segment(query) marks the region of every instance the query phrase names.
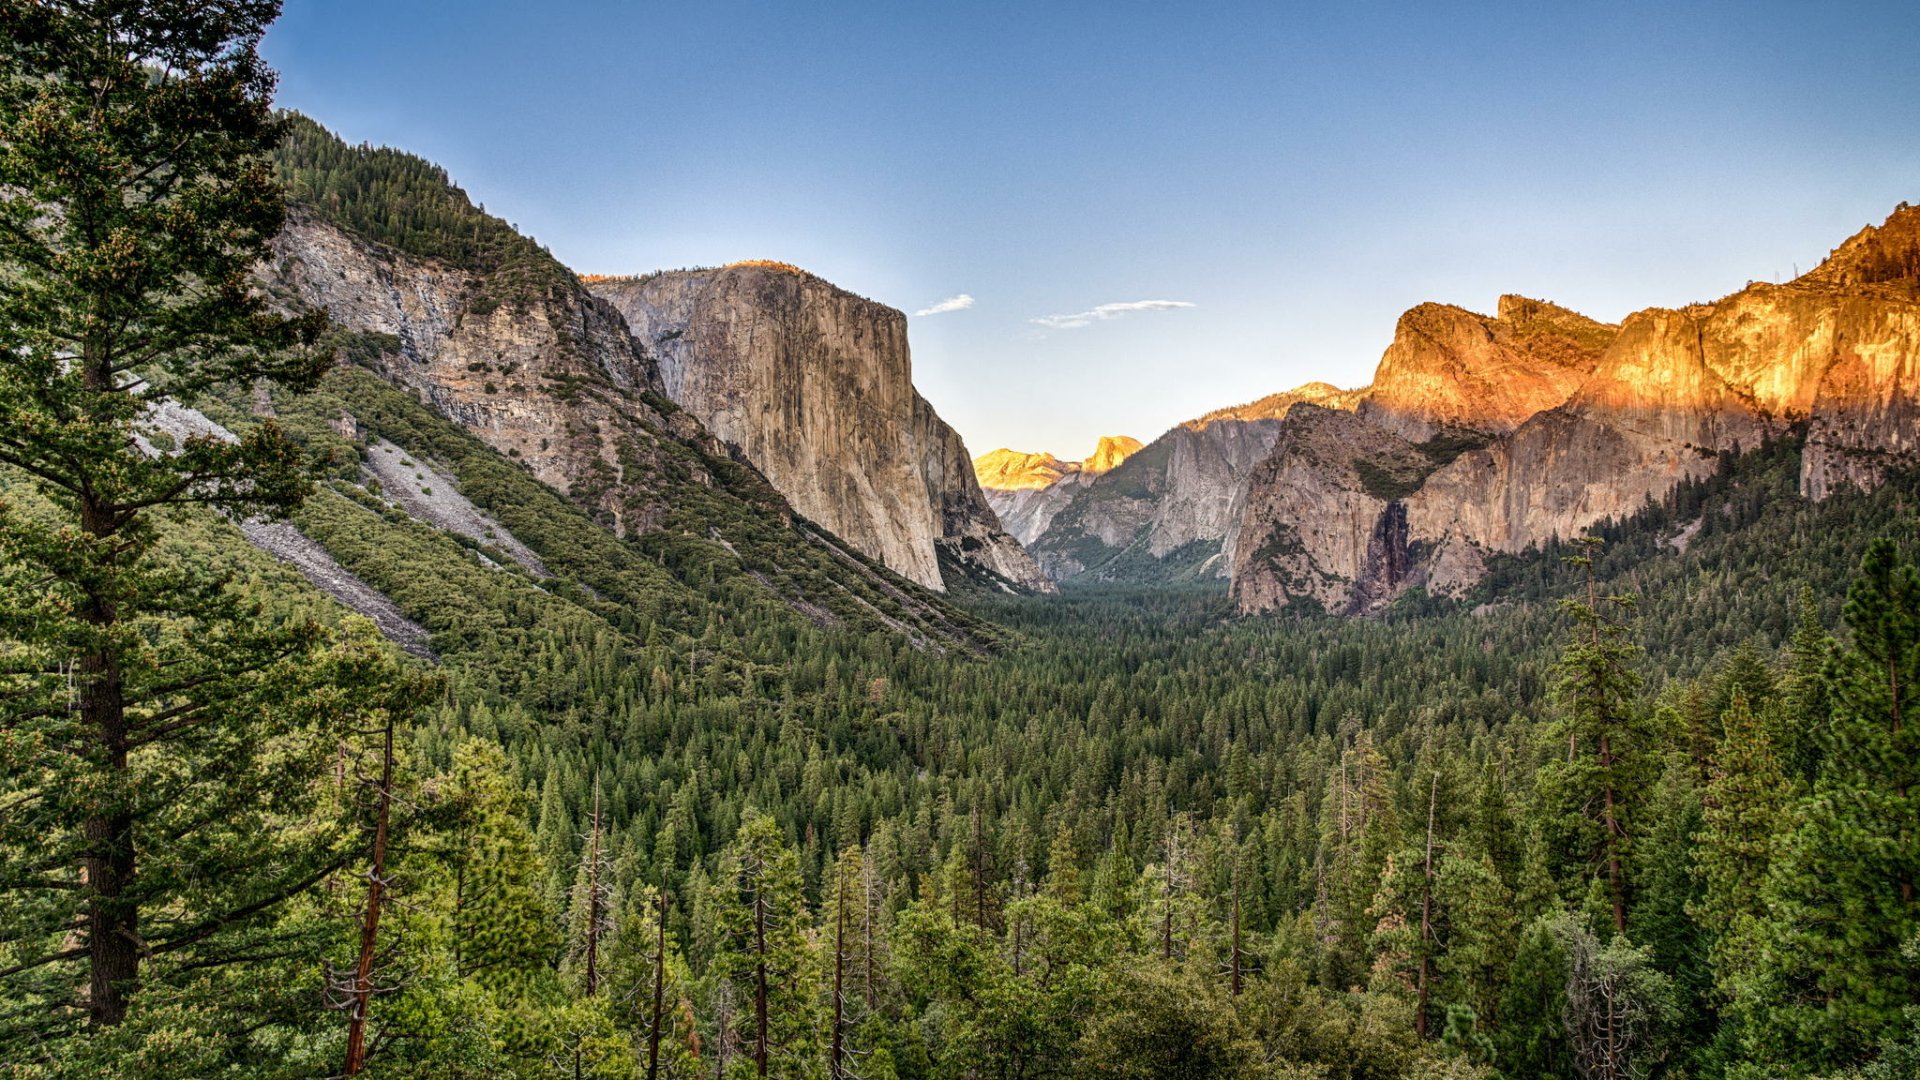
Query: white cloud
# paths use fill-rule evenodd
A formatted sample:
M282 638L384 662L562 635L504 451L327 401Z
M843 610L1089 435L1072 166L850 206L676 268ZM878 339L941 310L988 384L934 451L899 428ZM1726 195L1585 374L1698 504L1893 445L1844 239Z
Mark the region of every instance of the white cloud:
M970 309L976 301L971 295L962 293L938 302L930 306L911 313L916 317L922 317Z
M1111 320L1133 312L1190 308L1196 306L1191 302L1164 300L1143 300L1102 304L1087 311L1072 314L1054 315L1032 318L1030 322L1049 329L1059 330L1083 328L1097 321Z

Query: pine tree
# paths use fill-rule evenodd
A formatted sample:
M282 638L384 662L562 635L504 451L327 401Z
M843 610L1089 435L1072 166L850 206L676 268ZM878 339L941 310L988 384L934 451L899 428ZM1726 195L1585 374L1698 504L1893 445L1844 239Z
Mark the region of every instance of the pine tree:
M815 960L808 938L810 921L804 903L797 857L770 816L750 812L723 857L718 884L721 889L718 925L723 938L714 962L750 1011L748 1038L756 1076L802 1077L814 1074L820 1061L814 1042L820 1031L811 981Z
M473 980L491 991L512 996L525 995L538 973L551 966L562 945L558 914L549 906L545 893L545 871L529 826L527 793L508 774L505 756L495 743L472 737L457 746L447 778L441 814L444 824L437 840L439 858L451 877L448 936L456 976Z
M569 905L569 966L585 998L599 993L601 945L612 929L615 912L613 859L608 842L601 786L595 780L587 830L582 837L581 852Z
M1625 933L1629 916L1629 866L1634 806L1656 774L1658 760L1654 736L1632 700L1641 682L1632 666L1639 652L1628 640L1624 617L1635 608L1631 596L1600 596L1595 566L1600 540L1582 537L1580 553L1566 560L1585 572L1585 598L1562 602L1576 624L1576 634L1563 651L1554 695L1560 718L1553 729L1555 755L1536 777L1557 846L1573 881L1594 885L1617 933Z
M1576 1074L1583 1080L1640 1080L1649 1075L1665 1053L1676 1008L1670 979L1651 965L1645 951L1618 934L1604 945L1577 918L1565 917L1554 928L1567 957L1565 1028Z
M1811 588L1803 588L1798 600L1796 626L1787 648L1787 665L1781 688L1783 701L1771 734L1777 746L1783 771L1802 792L1810 789L1818 774L1828 741L1832 710L1826 667L1836 645L1820 621L1819 608Z
M290 701L295 659L311 655L321 639L310 626L275 626L215 574L167 560L161 540L179 508L214 506L239 515L293 508L309 490L301 455L270 423L237 440L213 434L174 439L159 433L156 412L215 387L271 378L293 389L313 384L327 361L309 349L325 320L273 315L249 277L284 218L282 199L264 157L282 134L269 109L273 78L254 48L280 5L269 0L52 4L0 3L0 281L0 466L29 479L48 512L15 503L0 509L0 653L6 653L4 734L23 757L6 762L4 790L31 809L6 812L0 848L31 853L4 873L12 917L0 929L18 959L0 975L30 975L48 1007L30 1026L43 1035L66 1029L77 1010L97 1029L123 1022L149 962L217 962L217 941L330 870L331 854L285 846L288 834L261 814L270 782L301 791L307 775L267 775L266 744L299 725ZM79 967L78 989L63 994L46 966ZM74 940L39 952L30 938L70 926Z
M1754 1031L1761 1055L1771 1061L1811 1067L1845 1067L1862 1061L1880 1037L1902 1021L1901 1008L1920 997L1920 971L1901 948L1920 928L1914 883L1920 880L1920 798L1920 734L1912 716L1920 665L1920 571L1901 562L1892 542L1881 539L1869 549L1844 609L1852 646L1825 666L1832 713L1826 749L1812 792L1788 812L1795 825L1772 857L1763 896L1768 915L1761 927L1760 970L1745 995L1762 1006Z
M865 904L863 897L863 854L858 846L848 846L836 861L829 878L824 930L830 955L827 1001L829 1017L827 1074L830 1080L845 1080L852 1075L850 1058L849 1031L857 1022L849 1005L851 985L858 956L857 942Z
M1767 732L1742 693L1734 696L1723 718L1724 733L1711 761L1711 776L1704 795L1704 815L1693 867L1702 885L1702 894L1689 909L1690 916L1711 933L1710 962L1716 989L1722 1000L1731 1002L1752 977L1756 927L1767 913L1762 894L1777 839L1783 828L1788 788Z
M619 1026L633 1034L636 1058L648 1080L666 1076L696 1076L700 1042L694 1018L690 972L667 927L670 906L668 894L654 886L631 889L606 947L604 962L604 995Z

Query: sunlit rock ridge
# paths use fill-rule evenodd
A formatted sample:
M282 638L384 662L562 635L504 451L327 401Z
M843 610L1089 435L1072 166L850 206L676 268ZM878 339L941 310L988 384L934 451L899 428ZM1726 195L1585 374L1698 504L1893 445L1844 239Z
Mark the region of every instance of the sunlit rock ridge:
M1007 530L1023 544L1029 544L1045 531L1052 518L1082 485L1115 468L1143 447L1139 440L1124 436L1100 437L1093 453L1081 461L1063 461L1046 452L1029 453L1000 448L973 460L974 473L989 502Z
M1232 562L1232 595L1244 613L1306 605L1349 614L1375 610L1415 585L1441 595L1460 595L1482 577L1489 552L1517 552L1632 512L1686 479L1711 474L1721 456L1796 430L1805 431L1800 492L1817 500L1844 486L1872 487L1893 467L1915 462L1920 366L1920 211L1902 205L1883 225L1863 229L1810 273L1786 284L1754 283L1721 301L1633 313L1615 328L1539 301L1504 296L1492 318L1443 305L1422 305L1404 315L1366 398L1350 414L1317 408L1293 409L1249 483L1244 509L1226 546Z

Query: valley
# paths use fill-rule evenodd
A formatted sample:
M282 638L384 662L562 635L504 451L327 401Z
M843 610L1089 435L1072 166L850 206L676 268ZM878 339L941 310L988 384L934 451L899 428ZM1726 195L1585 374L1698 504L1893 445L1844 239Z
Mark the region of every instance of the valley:
M174 81L100 31L104 8L0 5L0 321L0 1072L10 1077L592 1077L604 1080L1134 1080L1896 1080L1920 1062L1920 732L1909 716L1920 670L1920 211L1902 204L1803 275L1603 323L1546 300L1502 294L1490 314L1425 302L1402 314L1367 386L1314 382L1087 447L974 452L916 385L909 329L975 303L962 293L911 316L783 261L583 276L412 152L350 142L300 112L274 111L257 39L279 8L168 9L161 44L210 75ZM1193 303L1163 299L1030 319L1057 331Z

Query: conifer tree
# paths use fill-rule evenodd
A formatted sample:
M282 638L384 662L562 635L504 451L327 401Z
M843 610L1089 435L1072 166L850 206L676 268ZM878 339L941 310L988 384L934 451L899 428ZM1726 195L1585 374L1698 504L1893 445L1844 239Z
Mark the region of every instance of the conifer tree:
M269 110L274 79L255 47L280 6L272 0L52 3L0 2L0 364L0 466L29 480L41 504L0 504L0 702L9 757L0 770L0 850L29 854L8 861L0 979L26 978L45 1006L30 1023L37 1037L67 1030L78 1014L97 1029L123 1022L149 968L232 962L220 943L329 871L340 856L320 829L301 851L285 830L315 762L295 753L269 768L266 747L302 726L296 658L310 657L322 638L311 626L274 624L216 573L168 559L162 541L178 511L210 505L240 515L293 508L309 490L301 454L269 423L239 439L166 428L173 401L266 377L293 389L313 384L327 360L309 348L325 319L273 315L249 276L283 221L283 203L264 156L282 132Z
M582 837L581 856L576 870L569 908L569 927L570 966L584 996L593 997L599 993L601 945L612 930L615 915L613 859L607 838L601 786L596 779L586 834Z
M1617 934L1626 932L1629 909L1629 864L1634 806L1657 774L1658 748L1646 718L1632 701L1641 681L1632 666L1639 652L1627 639L1625 617L1635 609L1632 597L1600 595L1595 564L1600 541L1587 536L1568 562L1585 572L1585 596L1561 602L1576 624L1575 635L1563 651L1554 696L1560 717L1553 730L1555 755L1537 777L1556 844L1574 882L1594 886Z
M527 795L508 773L505 756L496 743L472 737L458 744L445 784L442 833L436 838L440 858L450 876L449 939L455 973L500 994L524 995L536 973L550 966L562 945L558 913L549 907L545 894L545 872L527 819L529 810Z
M1893 542L1880 539L1869 549L1845 605L1852 646L1827 663L1826 678L1832 711L1824 757L1812 791L1788 813L1795 826L1772 856L1763 897L1768 914L1762 927L1760 970L1746 996L1765 1005L1753 1032L1766 1059L1810 1067L1846 1067L1864 1060L1880 1037L1902 1021L1901 1008L1920 997L1920 971L1901 949L1920 929L1920 903L1914 894L1920 873L1920 736L1914 720L1915 685L1920 679L1920 571L1901 561Z
M1774 849L1784 825L1787 787L1766 728L1753 713L1743 692L1734 696L1722 719L1724 732L1711 764L1711 777L1705 792L1702 828L1694 857L1694 871L1702 886L1701 896L1689 907L1689 914L1712 935L1709 958L1717 992L1723 1000L1732 1001L1752 977L1756 928L1767 912L1762 895Z
M830 1080L844 1080L851 1075L849 1032L856 1022L849 1001L859 999L849 991L854 979L860 923L865 905L862 895L863 855L858 846L848 846L834 863L827 884L824 934L829 952L827 1004L829 1017L827 1074Z
M646 1080L696 1075L700 1044L695 1017L690 973L667 927L670 904L668 894L652 885L631 889L605 950L603 983L610 1010L619 1025L633 1033L635 1058Z
M1802 793L1811 788L1825 754L1832 711L1826 666L1836 646L1820 619L1819 608L1811 588L1803 588L1797 600L1795 629L1787 647L1786 668L1782 682L1782 708L1769 719L1775 720L1770 734L1777 747L1782 770Z
M723 938L714 963L732 985L747 1014L747 1038L756 1076L802 1077L815 1074L820 1060L814 1042L820 1032L812 982L815 959L808 938L810 920L805 907L797 857L770 816L750 812L723 856L719 878L718 927Z

